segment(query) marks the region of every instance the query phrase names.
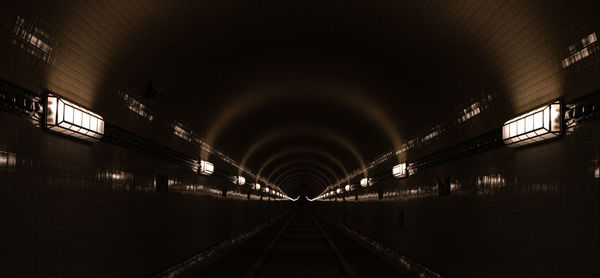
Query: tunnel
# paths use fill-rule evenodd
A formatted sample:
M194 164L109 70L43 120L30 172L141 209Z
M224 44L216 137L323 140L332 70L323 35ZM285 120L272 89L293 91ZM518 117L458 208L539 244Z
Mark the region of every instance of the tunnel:
M372 0L126 0L84 1L1 0L0 9L0 277L529 277L600 277L600 2L592 0L554 1L530 0Z

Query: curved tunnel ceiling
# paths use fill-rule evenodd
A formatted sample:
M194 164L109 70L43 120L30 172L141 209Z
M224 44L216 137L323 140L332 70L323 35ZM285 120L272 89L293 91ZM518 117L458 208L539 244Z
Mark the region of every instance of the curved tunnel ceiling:
M378 155L398 148L416 134L433 125L450 112L485 92L493 93L497 104L506 108L503 115L530 108L522 96L530 93L524 83L551 78L561 80L561 76L544 76L545 69L560 67L560 62L542 58L563 51L552 39L560 35L554 17L559 14L565 18L578 16L567 1L550 4L540 1L379 1L301 0L223 1L139 1L117 2L107 4L67 2L60 8L72 15L61 18L57 33L103 34L92 39L82 36L72 36L59 45L56 56L67 55L68 49L88 45L96 58L80 57L89 81L72 92L87 91L72 97L99 109L110 110L111 100L101 96L120 87L143 88L150 80L160 85L163 98L158 110L175 118L202 134L209 143L225 151L244 166L263 177L288 181L287 192L301 192L301 183L313 197L324 189L321 180L343 180L353 169L362 168ZM548 42L535 50L536 56L515 56L515 48L537 45L534 40ZM65 66L58 64L47 72L46 79L49 89L61 83L56 72ZM544 101L561 96L560 81L546 89ZM313 167L305 173L289 171L294 166ZM82 24L81 17L89 18L98 25ZM312 164L290 165L293 161L317 161ZM203 159L210 159L208 153L197 153ZM502 118L488 124L499 125Z

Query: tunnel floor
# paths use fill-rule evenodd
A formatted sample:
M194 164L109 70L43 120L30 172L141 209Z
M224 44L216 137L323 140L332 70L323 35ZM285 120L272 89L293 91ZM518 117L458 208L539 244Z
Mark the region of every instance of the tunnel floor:
M207 265L190 269L181 277L405 277L395 267L385 262L379 257L344 234L327 222L314 217L309 208L299 207L279 220L271 226L219 259Z

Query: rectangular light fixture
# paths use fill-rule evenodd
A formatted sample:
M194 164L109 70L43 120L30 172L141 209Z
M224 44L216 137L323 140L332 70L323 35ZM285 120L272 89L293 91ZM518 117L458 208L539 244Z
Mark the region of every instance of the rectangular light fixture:
M406 162L404 162L393 167L392 172L393 176L396 178L401 178L406 177Z
M212 174L214 171L214 166L213 164L209 162L204 160L200 160L200 174L207 175L207 176Z
M233 179L233 183L239 185L244 185L245 183L245 177L241 176L235 176Z
M104 122L102 117L84 108L52 94L48 94L46 101L46 109L45 113L46 117L46 128L51 131L72 137L92 142L100 140L104 133Z
M510 147L517 147L529 144L543 141L559 137L561 133L562 125L562 108L560 101L556 101L514 118L504 123L502 130L502 137L505 144Z
M362 187L366 187L372 185L372 179L370 178L363 178L360 180L360 184Z

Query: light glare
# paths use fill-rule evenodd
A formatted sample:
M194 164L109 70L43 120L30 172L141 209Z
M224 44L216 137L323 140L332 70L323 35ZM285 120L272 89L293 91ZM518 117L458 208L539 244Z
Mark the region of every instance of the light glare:
M561 103L557 101L536 109L505 122L502 129L502 137L505 144L510 147L517 147L550 139L560 136L562 123L561 120Z
M208 161L202 160L200 162L200 174L207 175L207 176L212 174L214 171L214 165Z
M360 182L360 183L362 187L366 187L370 185L372 185L372 180L369 178L362 178Z
M393 175L395 178L399 178L406 177L406 163L404 162L393 167L392 171Z
M244 185L246 180L245 181L245 177L241 176L238 176L234 177L234 182L232 183L239 185Z
M51 131L77 138L91 142L97 141L101 139L104 133L104 122L102 117L84 108L74 104L66 100L52 94L48 94L46 101L46 128Z

